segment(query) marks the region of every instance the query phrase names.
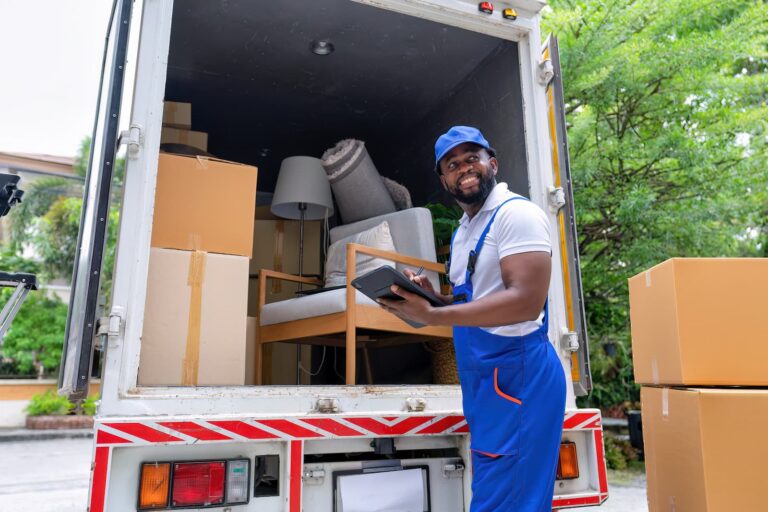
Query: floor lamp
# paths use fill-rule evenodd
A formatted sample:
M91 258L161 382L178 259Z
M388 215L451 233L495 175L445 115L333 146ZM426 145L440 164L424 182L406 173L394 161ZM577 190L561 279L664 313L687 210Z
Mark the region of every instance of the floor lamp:
M282 218L300 221L299 260L299 276L303 275L304 221L322 219L333 214L333 205L330 185L325 171L319 159L305 156L296 156L287 158L282 161L272 200L271 211L274 215ZM297 365L296 374L297 384L300 384L300 367L301 345L297 343Z

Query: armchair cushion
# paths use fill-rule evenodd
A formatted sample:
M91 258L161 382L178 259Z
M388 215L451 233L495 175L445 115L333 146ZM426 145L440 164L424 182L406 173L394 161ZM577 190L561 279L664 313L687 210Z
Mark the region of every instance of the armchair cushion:
M312 295L308 295L266 304L261 311L259 321L262 326L270 325L337 313L344 312L346 308L346 289L338 289ZM377 306L375 302L360 292L356 291L356 303Z
M348 243L356 243L382 250L397 252L390 231L388 221L383 221L376 226L343 238L333 243L328 250L325 271L325 287L337 286L346 284L346 247ZM391 261L360 253L357 258L355 275L361 275L383 265L395 266Z

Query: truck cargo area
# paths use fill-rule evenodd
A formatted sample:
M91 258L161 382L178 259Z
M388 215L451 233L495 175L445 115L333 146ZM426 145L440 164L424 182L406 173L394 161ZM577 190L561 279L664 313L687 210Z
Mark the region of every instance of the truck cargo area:
M380 175L407 187L414 207L436 202L452 204L434 172L434 139L455 124L479 125L501 158L498 181L506 181L514 192L529 195L518 43L347 0L272 2L211 2L197 0L174 3L164 100L192 104L192 130L208 133L207 152L221 159L258 167L257 225L262 214L270 218L268 207L282 159L297 155L318 157L342 139L361 139ZM434 352L422 342L376 347L357 358L357 382L363 384L434 384ZM274 342L264 367L264 384L343 385L344 348L301 345L301 364L307 371L296 377L296 345ZM257 316L257 270L252 263L249 284L248 316ZM304 248L316 255L317 265L310 265L309 274L321 267L320 243L313 242ZM282 296L295 290L294 283L283 283ZM329 220L331 227L344 222L337 214ZM289 249L281 257L287 260L299 258ZM318 54L318 44L334 51L325 55ZM209 204L210 214L216 216L216 204ZM244 383L254 384L252 376Z

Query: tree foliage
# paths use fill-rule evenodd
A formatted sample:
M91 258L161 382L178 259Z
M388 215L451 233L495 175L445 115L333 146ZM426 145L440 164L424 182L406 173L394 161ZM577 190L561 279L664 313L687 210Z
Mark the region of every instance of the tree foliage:
M601 406L638 398L632 379L628 316L627 278L668 258L678 256L765 256L768 237L767 167L768 119L768 6L761 0L551 0L544 22L559 39L576 210L595 387L590 402ZM605 354L604 344L620 344L614 355Z
M40 283L58 279L71 280L76 252L83 199L83 184L60 178L42 178L26 186L23 202L11 211L11 244L0 249L0 269L15 272L28 272L36 274ZM55 297L48 297L42 289L30 293L14 321L0 349L0 372L22 374L51 374L57 371L62 351L68 307ZM110 293L119 213L116 204L120 195L124 163L123 159L117 159L113 186L113 205L109 211L107 240L103 256L101 289L104 296ZM91 140L85 137L75 160L74 171L79 176L86 176ZM25 250L35 255L34 260L21 257ZM0 296L0 300L6 301L10 295L6 289Z
M54 372L59 366L62 351L67 314L67 306L58 299L45 297L39 290L30 292L6 334L2 347L2 357L13 361L18 374L41 375ZM6 304L11 294L11 289L4 289L0 295L0 299Z

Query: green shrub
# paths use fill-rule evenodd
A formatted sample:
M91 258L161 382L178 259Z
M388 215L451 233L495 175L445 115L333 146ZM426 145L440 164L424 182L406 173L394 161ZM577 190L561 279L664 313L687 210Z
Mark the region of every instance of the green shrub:
M604 438L604 443L606 463L610 469L619 470L623 470L629 467L638 467L638 461L639 457L637 451L633 448L628 440L616 437L607 433Z
M94 416L96 411L96 404L97 398L94 394L86 398L81 404L82 414L89 416Z
M56 415L65 415L74 414L91 416L95 415L97 396L93 394L77 404L70 402L67 397L58 395L54 390L49 390L32 397L25 410L29 416Z
M25 410L29 416L58 415L66 415L70 413L75 406L65 396L61 396L50 390L45 392L34 396L30 400Z

